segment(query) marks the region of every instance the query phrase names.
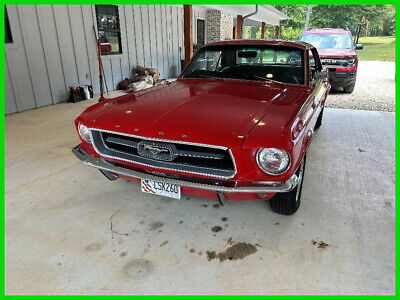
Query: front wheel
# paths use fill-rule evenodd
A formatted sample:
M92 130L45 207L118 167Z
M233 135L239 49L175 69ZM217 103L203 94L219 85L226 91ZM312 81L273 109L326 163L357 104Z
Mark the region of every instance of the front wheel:
M274 212L285 215L291 215L295 213L298 209L300 205L301 201L301 196L304 173L305 167L306 157L305 155L296 172L299 180L297 185L294 189L289 192L283 193L278 193L272 198L269 201L271 207Z

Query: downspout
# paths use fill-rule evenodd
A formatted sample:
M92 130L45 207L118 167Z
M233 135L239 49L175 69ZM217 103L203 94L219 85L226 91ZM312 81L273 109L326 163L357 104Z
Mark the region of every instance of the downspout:
M243 16L242 20L241 33L242 37L241 35L242 40L244 37L244 23L245 19L254 15L258 13L258 6L256 3L255 11L247 15Z

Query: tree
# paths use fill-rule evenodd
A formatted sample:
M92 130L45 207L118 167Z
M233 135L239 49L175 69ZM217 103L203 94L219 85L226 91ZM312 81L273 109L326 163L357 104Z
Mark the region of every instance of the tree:
M307 12L306 19L305 23L304 30L307 30L309 26L309 22L312 12L312 5L307 5Z
M286 14L290 19L287 25L283 25L281 32L281 38L286 39L294 39L292 40L298 39L302 32L304 28L307 11L307 5L275 5L276 8Z
M393 5L314 5L310 20L309 27L328 28L349 28L351 32L356 33L357 26L361 25L363 35L393 35L395 26L395 9ZM282 37L286 39L298 39L303 30L306 21L307 9L307 5L275 5L276 8L290 17L290 21L283 28L282 33Z

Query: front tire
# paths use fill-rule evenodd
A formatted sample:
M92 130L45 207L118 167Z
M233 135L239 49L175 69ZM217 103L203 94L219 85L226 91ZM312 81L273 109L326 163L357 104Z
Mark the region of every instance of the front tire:
M296 174L300 180L297 185L294 189L289 192L283 193L278 193L272 198L269 201L271 207L274 212L279 214L286 215L292 215L297 211L300 206L301 200L301 195L304 176L305 165L306 159L305 155L296 172Z

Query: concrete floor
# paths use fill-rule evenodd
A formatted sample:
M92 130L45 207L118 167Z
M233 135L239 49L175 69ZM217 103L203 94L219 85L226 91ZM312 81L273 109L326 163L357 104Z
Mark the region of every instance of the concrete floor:
M83 165L72 155L71 148L79 142L73 126L73 119L94 100L77 104L62 104L5 116L6 149L5 183L6 207L6 294L273 294L394 294L395 287L395 114L391 113L333 109L326 109L323 126L316 135L309 150L301 206L296 214L288 217L274 214L265 202L230 202L226 207L214 208L211 201L187 197L177 200L142 194L138 185L121 180L109 182L97 170ZM230 261L207 260L206 251L224 251L230 238L236 242L242 241L257 245L257 252L246 257L242 260ZM324 250L312 244L312 240L330 244ZM210 229L219 224L223 229L215 235Z
M332 87L327 103L327 107L339 108L356 109L380 111L395 111L395 87L396 67L395 62L381 61L360 61L358 64L357 78L354 92L350 94L344 93L342 91L334 90Z

